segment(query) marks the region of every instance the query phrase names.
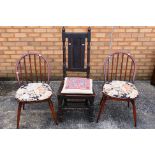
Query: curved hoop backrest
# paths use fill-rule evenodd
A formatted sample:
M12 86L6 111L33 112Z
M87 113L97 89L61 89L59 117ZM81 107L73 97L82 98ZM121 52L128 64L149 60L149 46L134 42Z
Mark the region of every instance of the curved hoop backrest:
M16 66L16 76L19 83L19 85L26 83L33 82L43 82L43 81L48 83L49 82L50 72L49 64L47 60L40 54L39 53L31 52L32 53L27 53L25 54L17 61Z
M111 54L105 59L104 64L104 78L105 82L107 81L118 80L125 81L129 81L134 82L136 70L136 64L134 59L130 54L125 52L118 51Z

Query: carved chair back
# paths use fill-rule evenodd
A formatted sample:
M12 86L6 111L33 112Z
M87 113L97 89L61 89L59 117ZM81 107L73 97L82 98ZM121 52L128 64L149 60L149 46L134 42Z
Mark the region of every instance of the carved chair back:
M91 30L89 26L88 30L89 31L85 33L85 32L78 33L72 32L65 32L65 28L63 26L62 30L62 34L63 50L63 77L64 79L67 75L67 71L80 72L86 72L87 76L88 79L90 75L90 48L91 34ZM86 49L87 47L87 51Z

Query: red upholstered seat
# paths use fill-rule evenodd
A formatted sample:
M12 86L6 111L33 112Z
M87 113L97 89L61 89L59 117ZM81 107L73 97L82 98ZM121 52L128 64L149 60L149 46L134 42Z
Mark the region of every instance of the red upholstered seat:
M92 79L86 78L70 77L66 77L64 83L63 89L62 89L61 93L68 94L93 94L92 85Z

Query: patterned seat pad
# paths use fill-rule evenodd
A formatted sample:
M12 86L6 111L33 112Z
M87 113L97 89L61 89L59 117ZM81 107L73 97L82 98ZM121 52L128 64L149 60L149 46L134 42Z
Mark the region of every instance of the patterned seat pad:
M62 89L61 93L74 94L93 94L92 85L92 79L87 78L71 77L66 77L64 83L63 89Z
M120 98L125 98L123 99L129 98L133 99L137 97L138 95L138 91L134 84L130 83L131 82L121 81L114 81L110 82L105 83L104 87L103 85L103 93L104 93L111 97Z
M52 95L52 91L49 85L45 83L31 83L24 85L19 88L16 93L15 98L19 100L20 101L35 101L44 100L48 98Z

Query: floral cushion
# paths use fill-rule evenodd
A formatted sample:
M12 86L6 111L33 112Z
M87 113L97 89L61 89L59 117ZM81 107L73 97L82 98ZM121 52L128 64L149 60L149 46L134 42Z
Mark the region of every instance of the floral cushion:
M62 90L61 93L78 94L93 94L92 85L92 79L87 78L71 77L66 77L64 81L64 85Z
M105 83L105 85L103 87L103 93L104 93L111 97L122 98L129 98L133 99L137 97L138 95L138 91L134 84L130 83L131 82L121 81L113 81L111 82Z
M52 94L52 91L49 85L44 83L30 83L22 86L17 90L15 98L19 100L20 101L36 101L48 99Z

